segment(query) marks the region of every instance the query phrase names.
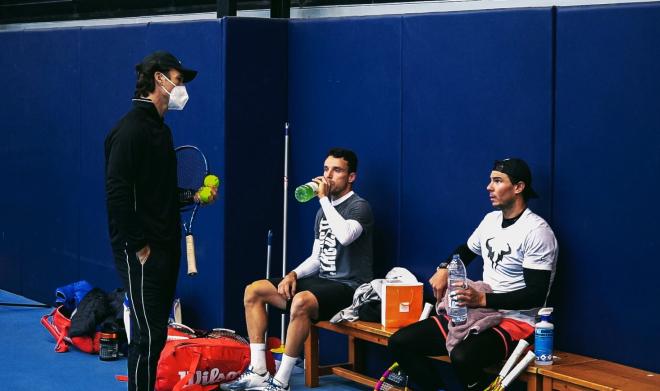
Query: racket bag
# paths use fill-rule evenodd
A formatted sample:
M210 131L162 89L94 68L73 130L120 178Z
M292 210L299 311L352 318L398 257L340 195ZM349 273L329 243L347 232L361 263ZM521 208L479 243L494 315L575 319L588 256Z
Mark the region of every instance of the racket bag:
M222 338L196 338L173 340L167 342L162 352L158 363L155 390L160 391L180 390L191 391L204 391L214 389L220 384L234 380L243 373L250 363L250 352L249 345L232 338L220 337Z

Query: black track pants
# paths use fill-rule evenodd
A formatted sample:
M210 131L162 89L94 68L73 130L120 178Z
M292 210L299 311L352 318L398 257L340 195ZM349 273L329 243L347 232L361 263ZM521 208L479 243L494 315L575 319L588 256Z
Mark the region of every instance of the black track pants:
M178 241L167 245L150 246L151 254L144 264L140 263L134 252L118 249L114 250L115 264L131 303L131 341L129 346L128 367L128 391L153 391L158 360L167 338L167 324L169 315L174 297L179 269L180 255L180 245Z
M444 386L442 380L435 374L435 367L432 360L428 356L447 355L444 335L447 331L447 321L445 317L433 316L399 330L389 338L388 350L395 360L417 386L424 390L436 390ZM453 367L466 390L482 390L487 387L492 377L484 372L484 368L498 363L511 353L512 340L509 334L498 326L478 334L471 335L466 339L454 347L450 356Z

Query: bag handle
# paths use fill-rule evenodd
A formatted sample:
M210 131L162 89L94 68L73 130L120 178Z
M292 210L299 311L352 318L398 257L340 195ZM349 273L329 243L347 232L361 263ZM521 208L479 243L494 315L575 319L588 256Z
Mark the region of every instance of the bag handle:
M68 347L64 341L65 335L52 324L54 323L49 322L48 318L53 317L58 309L60 307L56 307L51 313L47 315L42 316L41 323L49 332L56 340L55 351L59 353L66 352L68 351Z
M201 360L201 353L195 352L194 355L195 355L188 370L188 373L173 387L173 391L208 391L212 390L217 389L218 384L202 386L204 385L194 384L189 386L185 386L195 374L199 364Z

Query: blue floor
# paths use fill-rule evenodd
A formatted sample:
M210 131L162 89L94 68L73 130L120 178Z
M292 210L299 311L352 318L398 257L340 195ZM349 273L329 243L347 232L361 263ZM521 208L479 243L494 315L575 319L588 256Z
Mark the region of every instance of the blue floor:
M0 306L0 389L15 391L31 390L48 391L52 390L79 391L104 391L127 390L126 384L115 380L115 375L125 375L127 372L125 359L109 362L99 360L98 356L80 352L73 348L67 353L54 353L54 339L40 323L40 317L51 312L46 308L35 308ZM364 391L368 388L334 376L326 376L321 379L320 387L313 390L322 391L329 390ZM19 303L33 303L33 302L15 294L0 290L0 302ZM291 389L304 389L304 374L295 374L292 378Z

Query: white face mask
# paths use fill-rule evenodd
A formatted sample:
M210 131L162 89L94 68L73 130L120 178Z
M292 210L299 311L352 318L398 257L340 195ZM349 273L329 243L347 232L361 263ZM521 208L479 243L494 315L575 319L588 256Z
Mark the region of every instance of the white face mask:
M161 88L169 95L168 109L173 110L183 110L189 98L187 91L185 86L179 86L175 85L172 81L163 74L163 77L175 87L169 93L161 84Z

